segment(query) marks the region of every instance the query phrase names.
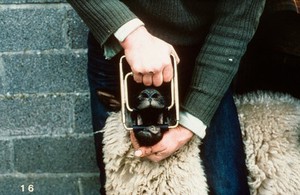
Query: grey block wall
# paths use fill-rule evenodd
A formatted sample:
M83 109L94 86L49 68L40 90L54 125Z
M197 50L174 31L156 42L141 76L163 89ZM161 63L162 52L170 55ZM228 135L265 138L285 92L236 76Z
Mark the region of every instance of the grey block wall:
M98 177L99 173L96 164L95 151L91 123L88 88L86 77L86 48L87 28L68 4L62 0L0 0L0 195L37 194L45 195L50 194L61 195L72 194L98 194L99 188Z

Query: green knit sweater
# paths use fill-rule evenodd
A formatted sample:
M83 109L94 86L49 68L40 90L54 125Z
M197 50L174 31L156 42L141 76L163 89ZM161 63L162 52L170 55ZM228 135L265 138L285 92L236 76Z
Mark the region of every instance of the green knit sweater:
M174 45L195 45L201 40L206 39L196 60L195 69L189 89L186 98L181 106L182 109L197 117L208 126L224 94L228 89L231 82L239 67L240 60L244 53L249 42L253 36L259 23L259 19L264 7L265 0L184 0L126 0L122 1L116 0L68 0L90 29L100 44L103 45L114 39L113 33L120 27L131 19L138 18L144 22L148 30L154 35Z

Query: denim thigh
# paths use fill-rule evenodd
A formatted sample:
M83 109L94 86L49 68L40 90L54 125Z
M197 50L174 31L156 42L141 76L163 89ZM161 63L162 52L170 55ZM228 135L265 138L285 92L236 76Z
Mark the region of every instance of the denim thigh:
M245 155L241 132L240 125L236 108L230 89L225 95L222 100L213 118L209 127L206 131L206 135L201 146L200 147L201 151L200 155L202 160L211 194L224 195L245 195L249 194L249 189L247 181L247 175L248 173L245 162Z
M97 94L97 90L104 91L112 94L118 97L119 95L119 71L118 66L117 57L111 60L106 60L104 56L104 52L100 45L96 40L91 33L89 33L88 40L88 62L87 73L90 91L90 98L92 117L92 121L93 129L95 133L94 136L96 151L97 164L99 168L100 174L100 183L101 185L100 192L102 195L106 193L104 187L106 179L105 172L105 165L103 161L102 144L103 134L98 132L104 127L106 119L109 115L110 108L100 101Z

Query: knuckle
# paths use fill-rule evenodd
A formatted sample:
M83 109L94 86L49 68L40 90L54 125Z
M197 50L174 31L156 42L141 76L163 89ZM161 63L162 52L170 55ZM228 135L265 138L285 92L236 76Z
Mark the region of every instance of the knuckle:
M157 65L155 65L154 67L153 65L152 71L156 73L158 73L162 71L162 70L161 66Z
M138 83L142 83L142 79L138 78L134 78L134 80Z
M130 67L133 73L138 73L140 71L140 67L136 65L131 65Z

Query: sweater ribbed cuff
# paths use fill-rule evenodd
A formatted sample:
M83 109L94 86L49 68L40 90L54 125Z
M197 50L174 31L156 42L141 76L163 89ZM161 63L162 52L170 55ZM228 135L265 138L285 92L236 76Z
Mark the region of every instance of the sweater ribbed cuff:
M114 35L118 40L119 42L123 42L129 34L135 30L139 27L144 25L144 23L140 20L138 18L134 18L136 19L130 20L130 21L126 23L117 30L114 34Z
M206 133L206 128L207 126L200 120L194 116L190 114L187 112L181 111L180 114L180 118L179 123L183 126L191 131L200 138L203 139L205 137Z

